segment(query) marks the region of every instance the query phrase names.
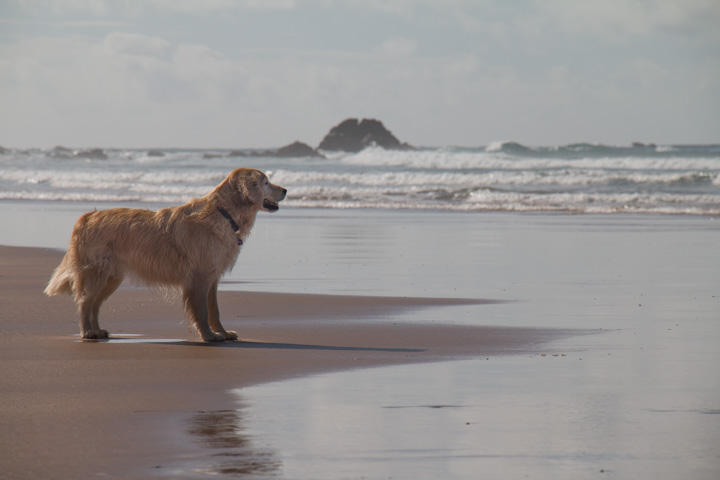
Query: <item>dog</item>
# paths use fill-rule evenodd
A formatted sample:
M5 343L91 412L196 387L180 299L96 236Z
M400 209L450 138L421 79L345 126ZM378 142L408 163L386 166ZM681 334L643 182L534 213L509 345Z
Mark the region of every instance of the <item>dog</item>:
M146 285L180 287L187 318L206 342L237 340L237 333L224 329L220 321L217 295L218 281L235 263L243 243L250 232L259 211L274 212L279 209L278 203L286 197L287 190L271 183L266 175L259 170L240 168L233 171L210 193L183 205L156 210L121 208L89 212L80 217L75 225L68 250L61 263L54 272L45 290L46 295L73 294L80 314L81 335L83 339L102 339L110 337L108 331L100 328L98 317L101 304L119 287L126 275Z

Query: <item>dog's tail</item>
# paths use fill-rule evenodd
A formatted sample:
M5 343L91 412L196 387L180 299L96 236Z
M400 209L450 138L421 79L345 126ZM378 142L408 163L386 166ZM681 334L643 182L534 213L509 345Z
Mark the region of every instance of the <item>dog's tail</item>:
M75 282L72 266L71 252L69 250L64 257L61 263L55 270L44 292L47 296L52 296L60 294L73 294L74 280Z

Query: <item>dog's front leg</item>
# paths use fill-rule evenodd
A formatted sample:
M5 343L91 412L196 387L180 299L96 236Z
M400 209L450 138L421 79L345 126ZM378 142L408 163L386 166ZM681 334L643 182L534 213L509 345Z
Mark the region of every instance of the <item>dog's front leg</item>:
M235 332L225 330L220 321L219 308L217 298L217 293L218 283L216 282L211 287L208 294L209 324L213 332L224 336L225 340L237 340L238 336Z
M209 320L208 297L210 289L206 283L196 282L183 288L183 300L189 319L195 326L205 342L214 342L227 340L224 335L214 333L209 324Z

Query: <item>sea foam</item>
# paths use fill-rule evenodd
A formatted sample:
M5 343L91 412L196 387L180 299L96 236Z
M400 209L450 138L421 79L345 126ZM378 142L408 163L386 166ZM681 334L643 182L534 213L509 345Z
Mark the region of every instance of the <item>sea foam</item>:
M398 208L458 210L561 211L584 213L631 211L720 215L720 147L701 146L662 148L646 146L616 147L591 144L579 144L556 147L529 147L513 142L498 142L487 147L471 148L447 148L389 151L374 147L355 153L334 153L327 158L230 157L229 151L169 150L162 156L150 156L146 150L107 150L106 159L58 158L56 151L31 150L25 151L6 150L0 158L0 199L108 202L142 202L178 204L211 191L232 169L239 167L258 168L267 172L273 181L289 190L285 206L332 208Z

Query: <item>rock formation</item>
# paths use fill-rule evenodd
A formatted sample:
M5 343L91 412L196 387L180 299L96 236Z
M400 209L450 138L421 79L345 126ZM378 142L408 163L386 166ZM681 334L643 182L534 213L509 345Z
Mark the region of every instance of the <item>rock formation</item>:
M386 149L413 149L410 145L401 142L388 130L384 126L381 121L373 119L364 119L361 121L355 118L349 118L332 128L319 145L318 150L335 151L358 152L367 147L376 145Z
M107 155L102 149L96 148L92 148L94 149L89 149L80 151L75 153L74 156L76 158L81 158L99 160L104 160L109 159Z
M71 149L61 146L56 146L49 152L49 156L53 158L62 159L68 159L73 157L73 152Z
M324 157L314 149L308 145L298 141L293 142L293 143L280 148L276 151L273 156L282 157Z
M229 153L228 156L233 157L242 157L246 156L255 157L273 157L292 158L315 157L323 158L325 157L308 145L298 141L295 142L277 149L265 150L250 152L238 150L234 150Z

